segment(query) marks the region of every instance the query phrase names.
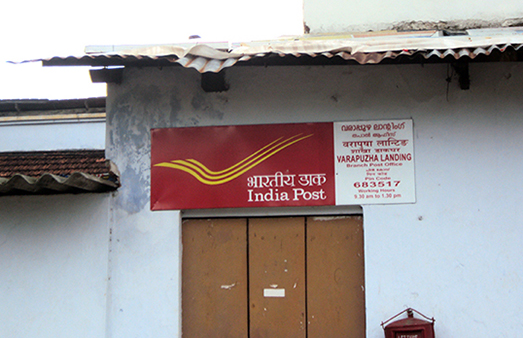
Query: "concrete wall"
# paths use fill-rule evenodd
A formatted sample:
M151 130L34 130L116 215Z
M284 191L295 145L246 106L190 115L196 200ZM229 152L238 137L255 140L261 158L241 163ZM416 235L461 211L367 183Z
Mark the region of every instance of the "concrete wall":
M432 22L443 21L469 21L468 25L475 25L481 21L502 23L505 19L519 18L523 17L523 4L517 1L505 0L497 2L487 1L459 0L428 1L410 0L400 2L375 0L363 1L332 0L327 3L321 0L304 0L304 21L311 30L311 33L380 30L389 29L395 24L404 21L428 21Z
M16 196L0 197L0 337L30 338L87 337L97 338L105 336L107 279L109 237L108 222L110 215L108 194L32 196Z
M122 85L109 85L107 128L107 156L117 163L122 175L122 184L111 203L114 210L111 226L112 235L110 259L107 337L180 337L180 211L153 212L149 210L150 184L150 128L165 127L413 118L414 129L417 204L364 206L367 338L384 337L380 322L409 306L436 318L436 336L441 338L493 336L498 337L517 337L523 330L521 319L523 292L523 235L522 224L523 178L521 174L523 133L522 105L523 65L515 63L470 64L471 88L467 91L460 90L456 78L447 88L447 65L399 65L308 67L238 67L227 70L228 92L206 93L200 89L200 76L196 71L177 68L126 69ZM220 216L220 210L208 213Z
M4 152L11 151L39 151L52 150L75 149L105 149L105 121L92 121L77 122L71 121L58 123L55 121L50 123L18 122L8 122L0 123L0 151Z

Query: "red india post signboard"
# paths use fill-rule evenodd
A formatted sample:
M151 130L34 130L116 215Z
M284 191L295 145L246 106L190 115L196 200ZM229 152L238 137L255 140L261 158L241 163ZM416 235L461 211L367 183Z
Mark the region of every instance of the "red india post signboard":
M298 206L335 205L335 173L333 131L333 123L312 123L310 124L287 124L232 126L195 127L158 129L152 129L151 162L151 210L253 207Z

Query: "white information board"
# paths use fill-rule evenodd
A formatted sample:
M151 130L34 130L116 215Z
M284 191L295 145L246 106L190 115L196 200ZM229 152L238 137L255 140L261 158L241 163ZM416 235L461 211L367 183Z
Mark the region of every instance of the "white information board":
M340 122L334 123L334 138L336 194L336 205L361 204L382 204L415 203L415 186L413 140L413 124L411 119L404 120L384 120L374 121Z

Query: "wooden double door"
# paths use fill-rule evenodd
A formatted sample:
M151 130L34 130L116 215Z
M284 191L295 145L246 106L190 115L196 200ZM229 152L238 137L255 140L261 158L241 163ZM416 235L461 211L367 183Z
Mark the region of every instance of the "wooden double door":
M361 338L365 336L363 239L362 216L342 217L235 218L231 219L193 219L184 221L182 230L183 246L182 273L182 334L184 338L238 337L247 338L333 338L338 337Z

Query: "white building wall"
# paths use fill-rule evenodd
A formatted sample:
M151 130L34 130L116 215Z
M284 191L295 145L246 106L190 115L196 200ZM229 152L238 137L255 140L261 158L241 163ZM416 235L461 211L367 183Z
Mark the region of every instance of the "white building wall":
M432 22L445 21L468 21L468 25L475 24L482 21L487 22L494 22L498 25L508 19L523 18L523 4L517 1L505 0L495 2L491 1L458 0L426 1L412 0L396 1L370 0L366 1L344 0L333 0L326 2L319 0L304 0L304 21L310 29L311 33L356 31L361 32L369 30L379 30L390 29L393 25L403 21L428 21Z
M85 194L80 195L28 196L12 196L0 197L0 337L27 338L54 338L87 337L97 338L105 336L107 279L109 236L108 222L110 215L108 194Z
M447 87L447 65L402 65L303 67L237 67L227 70L228 92L206 93L200 89L200 75L193 70L178 68L126 69L122 85L109 85L107 117L107 156L117 163L122 175L122 185L112 202L113 209L107 337L180 337L181 306L180 285L180 211L151 212L149 208L150 188L150 128L165 127L413 118L414 130L417 202L413 204L364 206L367 338L383 337L381 322L407 307L412 307L436 319L436 337L441 338L494 336L499 337L518 337L523 330L521 319L523 292L523 235L522 224L523 178L520 167L523 162L522 103L523 65L515 63L470 64L471 90L460 90L456 79Z
M92 121L87 120L82 122L72 121L24 122L17 121L9 122L0 122L0 152L19 151L40 151L74 149L105 149L105 121L99 119Z

